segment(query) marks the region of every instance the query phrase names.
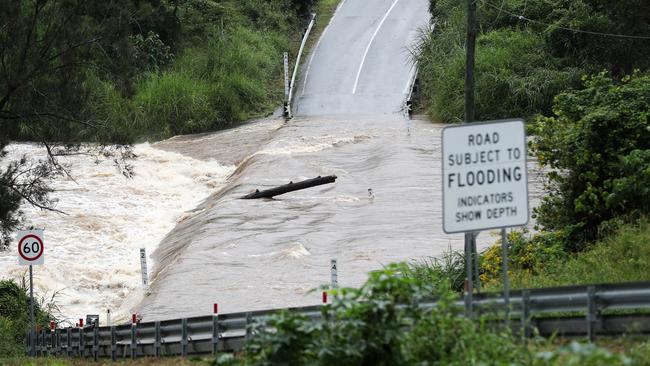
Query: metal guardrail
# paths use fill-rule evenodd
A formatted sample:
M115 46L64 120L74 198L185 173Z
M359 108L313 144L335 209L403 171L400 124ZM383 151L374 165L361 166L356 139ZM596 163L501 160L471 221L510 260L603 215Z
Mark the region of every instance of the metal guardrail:
M47 355L77 357L133 358L147 356L158 356L201 354L215 354L219 352L240 350L251 335L251 326L254 321L262 322L280 309L226 314L112 326L42 330L36 334L37 355ZM524 336L530 336L536 328L540 335L587 336L592 340L597 334L614 335L626 333L650 333L650 282L562 287L512 291L510 299L510 317L513 328ZM495 321L502 320L505 313L504 300L501 293L474 294L473 310L485 316L494 315ZM322 305L286 309L303 314L316 321L323 321L321 315ZM420 303L421 308L430 309L436 306L435 301ZM457 301L458 308L464 307L464 301ZM634 313L620 314L633 309Z
M288 93L286 93L284 105L284 115L288 118L292 118L292 106L294 90L295 83L303 52L308 38L315 23L316 19L316 13L311 13L311 19L303 35L301 43L296 59L290 84L288 88Z

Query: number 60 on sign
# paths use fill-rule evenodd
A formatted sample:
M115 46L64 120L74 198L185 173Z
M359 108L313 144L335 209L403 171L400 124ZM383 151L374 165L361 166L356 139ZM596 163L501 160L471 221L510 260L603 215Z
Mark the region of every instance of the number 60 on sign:
M37 265L44 264L44 235L43 230L26 230L17 232L18 252L19 265Z

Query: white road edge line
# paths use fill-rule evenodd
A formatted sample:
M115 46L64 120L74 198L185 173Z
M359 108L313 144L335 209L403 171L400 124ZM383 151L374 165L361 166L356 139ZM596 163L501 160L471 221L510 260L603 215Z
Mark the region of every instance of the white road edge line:
M366 48L359 67L356 77L352 92L352 94L356 94L356 92L361 72L363 68L367 55L372 44L383 24L393 9L397 4L400 0L395 0L382 19L372 36Z
M304 95L308 78L312 63L315 57L315 55L319 47L321 42L330 26L333 22L341 7L345 4L347 0L343 0L336 8L333 15L328 24L323 31L316 44L312 51L312 53L306 69L303 84L301 95Z
M406 84L402 94L406 95L410 93L410 90L412 86L415 77L416 69L417 69L415 65L416 64L413 64L410 69L409 77Z

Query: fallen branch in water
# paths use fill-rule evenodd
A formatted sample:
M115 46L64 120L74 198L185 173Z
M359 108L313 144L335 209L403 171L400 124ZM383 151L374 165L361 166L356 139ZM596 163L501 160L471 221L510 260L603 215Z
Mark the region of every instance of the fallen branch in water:
M240 198L244 199L249 199L270 198L279 195L298 190L309 188L316 186L332 183L334 183L337 178L335 175L323 177L319 176L315 178L306 180L299 182L291 182L285 185L266 190L261 191L257 190L256 191Z

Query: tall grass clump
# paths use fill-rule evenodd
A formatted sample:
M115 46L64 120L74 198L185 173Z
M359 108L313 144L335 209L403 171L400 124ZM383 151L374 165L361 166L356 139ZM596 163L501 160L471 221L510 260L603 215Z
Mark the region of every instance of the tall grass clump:
M132 101L135 112L136 127L145 133L156 133L165 136L202 131L213 126L217 121L215 106L211 97L213 87L203 80L192 78L182 73L176 72L165 72L161 74L152 76L138 85L138 91Z
M544 52L544 37L529 31L517 31L506 29L486 33L479 36L477 42L475 86L476 90L476 119L485 120L516 117L529 117L539 113L550 113L554 95L566 89L580 84L580 70L576 68L562 68L558 61ZM453 29L424 34L417 59L421 67L420 79L423 85L424 106L433 119L443 122L452 123L463 121L464 97L465 50L458 32Z
M287 45L280 36L272 32L268 33L244 27L238 27L225 34L218 33L210 35L205 45L186 49L177 59L172 69L159 74L150 75L139 84L133 101L136 112L137 127L145 133L156 132L162 136L199 132L227 126L239 122L268 110L278 101L281 93L272 89L279 70L282 46Z

